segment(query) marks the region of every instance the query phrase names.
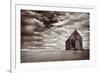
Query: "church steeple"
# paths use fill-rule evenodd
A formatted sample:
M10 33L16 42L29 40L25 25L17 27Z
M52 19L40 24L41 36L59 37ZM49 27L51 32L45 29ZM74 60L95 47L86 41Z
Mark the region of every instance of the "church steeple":
M76 29L75 29L73 33L74 34L76 35L79 34Z

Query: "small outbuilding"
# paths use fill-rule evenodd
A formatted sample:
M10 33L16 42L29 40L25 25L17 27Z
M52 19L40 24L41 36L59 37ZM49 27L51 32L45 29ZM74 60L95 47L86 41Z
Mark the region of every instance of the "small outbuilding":
M75 30L68 39L65 43L65 46L66 50L79 50L83 49L82 38L78 32L76 31L78 30Z

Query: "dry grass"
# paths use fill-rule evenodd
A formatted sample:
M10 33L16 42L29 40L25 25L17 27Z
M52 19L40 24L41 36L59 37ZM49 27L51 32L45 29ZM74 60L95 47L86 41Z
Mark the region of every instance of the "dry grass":
M72 50L64 51L66 50L50 50L52 51L48 50L50 51L21 51L21 63L34 62L41 62L54 61L60 61L73 60L85 60L89 59L89 50L74 51Z

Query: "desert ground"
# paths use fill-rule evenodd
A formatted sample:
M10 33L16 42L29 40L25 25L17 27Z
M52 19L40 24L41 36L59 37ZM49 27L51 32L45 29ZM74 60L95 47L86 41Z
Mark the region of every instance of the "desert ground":
M36 62L41 62L56 61L67 61L71 60L69 61L80 60L89 60L89 50L87 49L83 50L75 50L77 51L73 50L47 50L41 51L37 50L27 51L21 51L21 63L25 63Z

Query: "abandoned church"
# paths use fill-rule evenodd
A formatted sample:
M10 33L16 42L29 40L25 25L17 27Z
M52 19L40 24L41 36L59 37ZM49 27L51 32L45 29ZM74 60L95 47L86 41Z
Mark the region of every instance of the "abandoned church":
M66 50L79 50L83 49L82 38L78 32L76 31L78 30L75 30L68 39L65 43L65 46Z

